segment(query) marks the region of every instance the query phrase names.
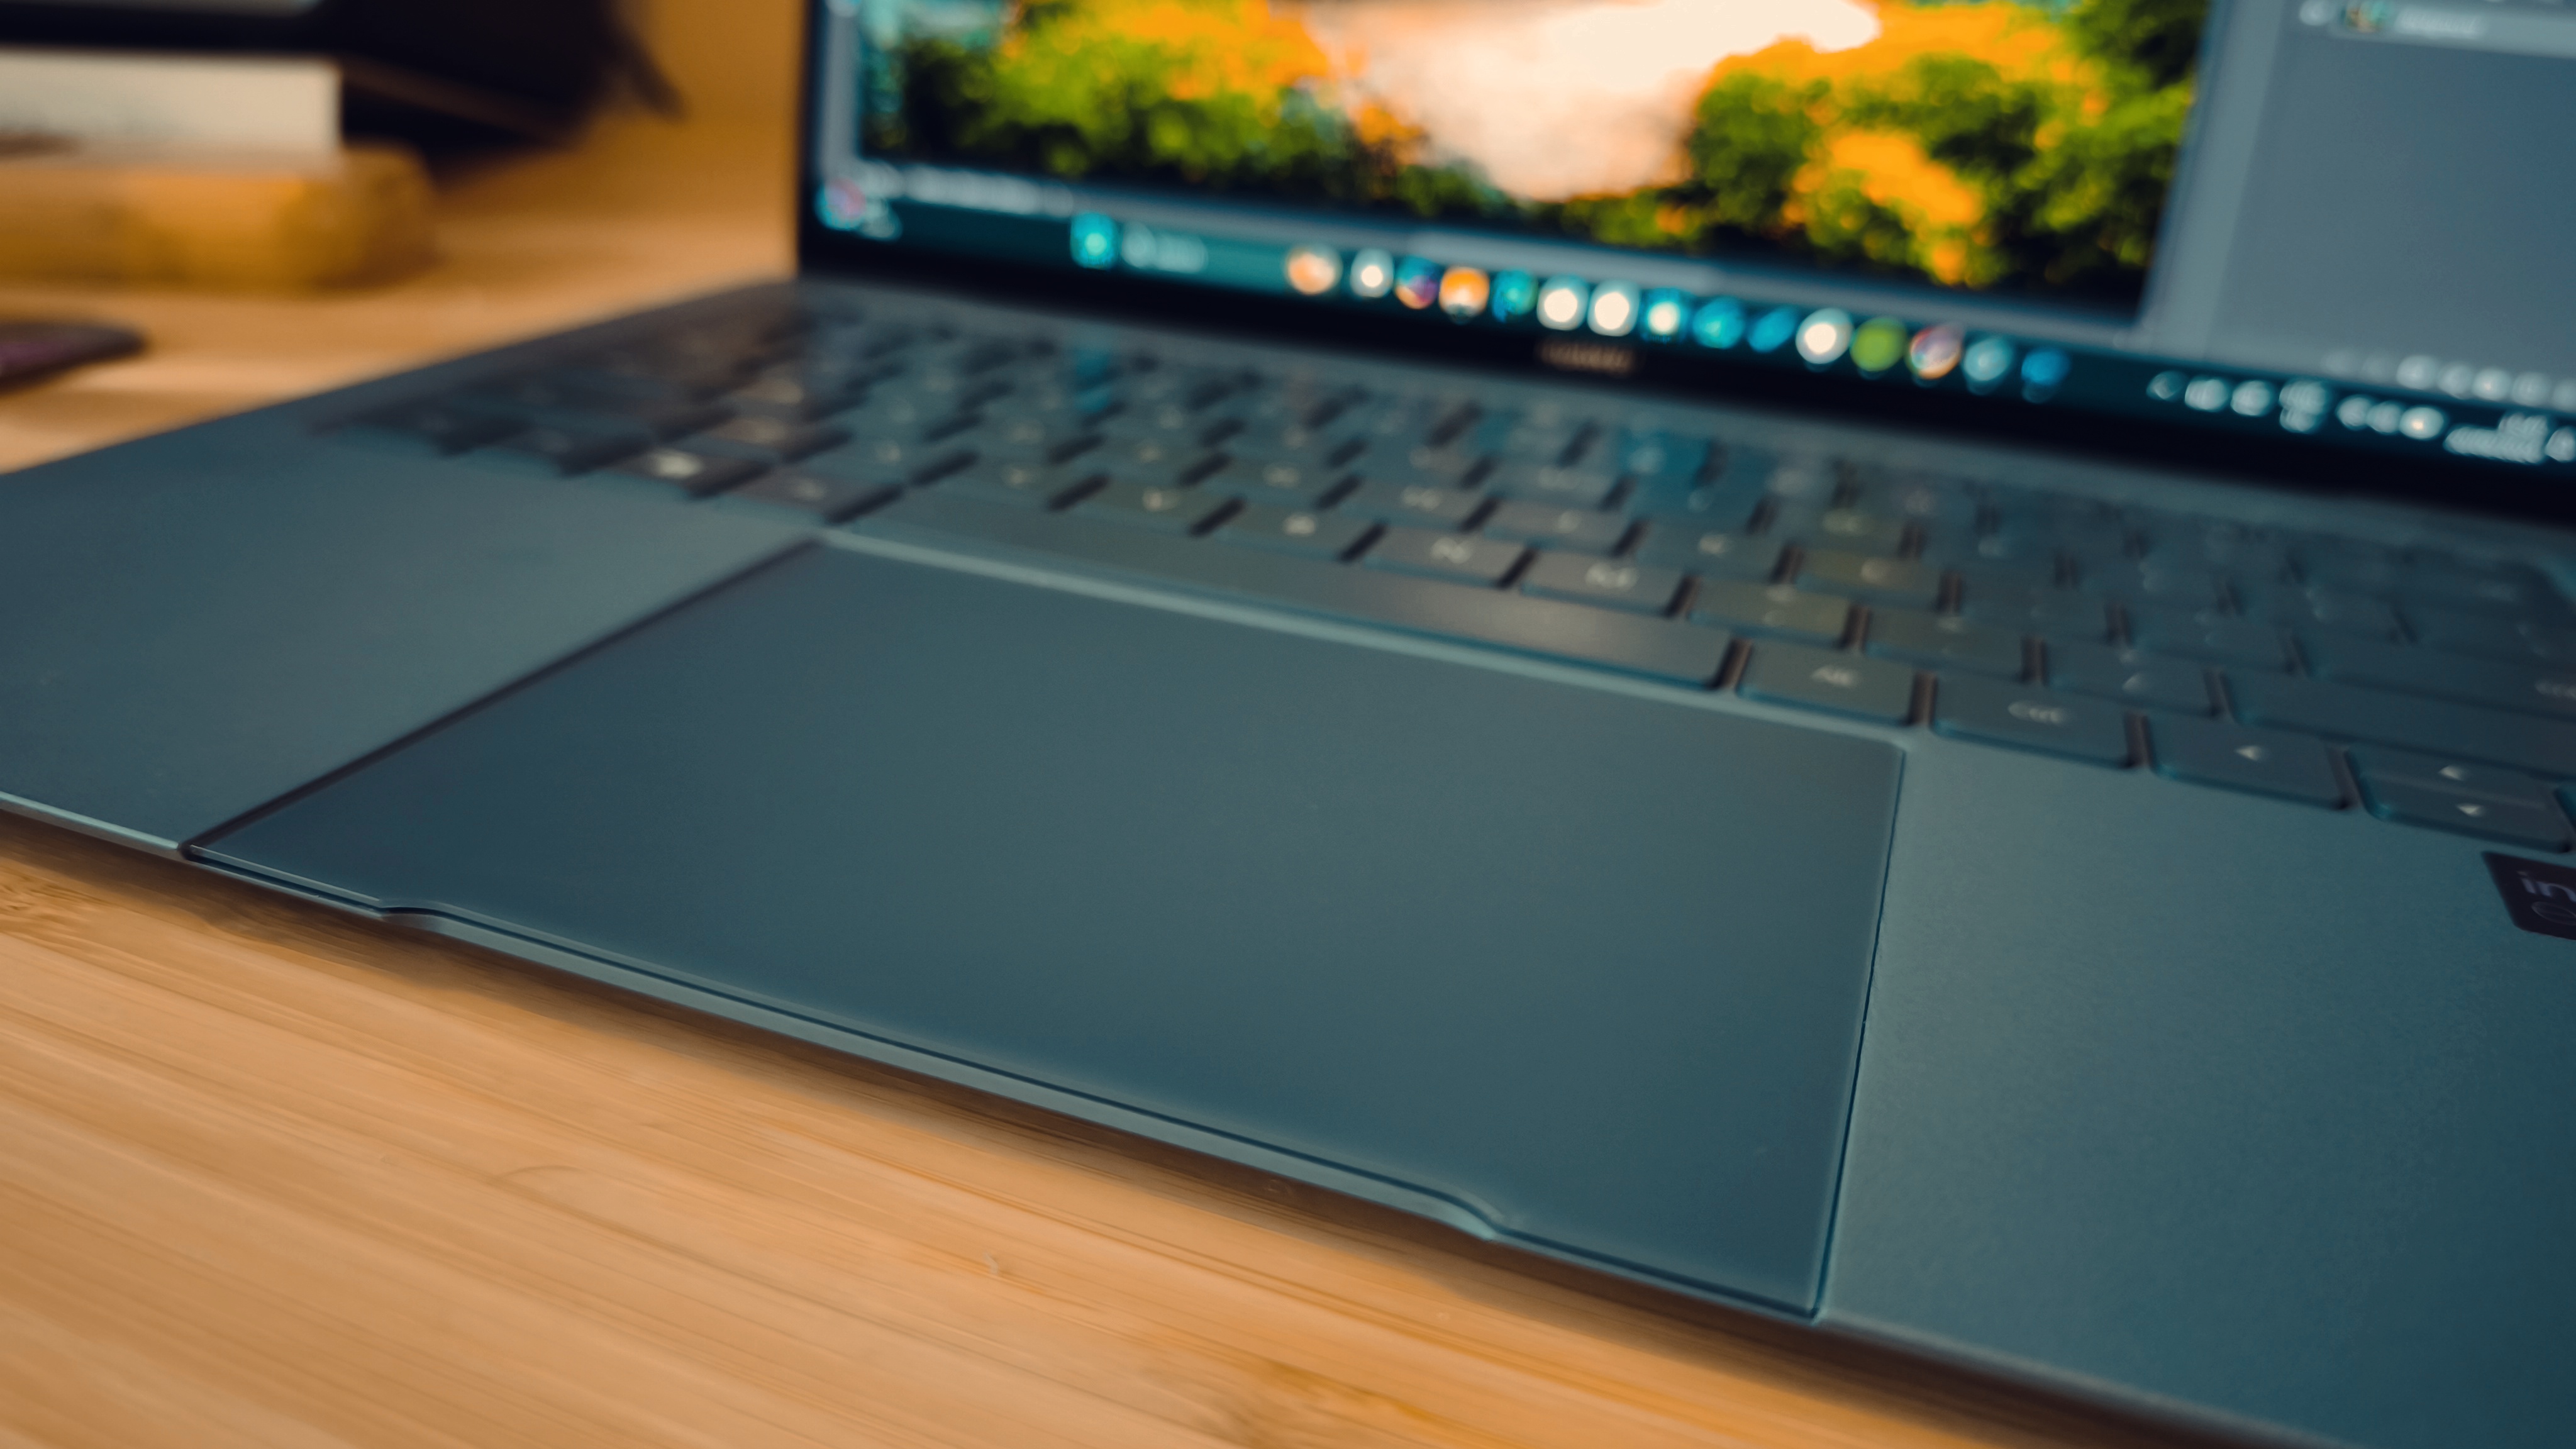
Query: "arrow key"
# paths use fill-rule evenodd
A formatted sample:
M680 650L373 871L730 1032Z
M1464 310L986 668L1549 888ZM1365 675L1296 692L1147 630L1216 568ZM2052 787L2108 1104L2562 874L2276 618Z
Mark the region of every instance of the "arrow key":
M2287 798L2330 808L2341 808L2346 798L2325 746L2310 736L2172 715L2149 717L2150 742L2157 772L2177 780Z
M2401 823L2426 826L2537 849L2563 852L2569 846L2568 824L2557 808L2546 801L2535 802L2483 795L2400 780L2364 776L2363 786L2374 815Z
M2549 785L2528 774L2456 757L2370 745L2356 745L2347 752L2355 773L2364 783L2391 782L2415 785L2439 791L2460 792L2543 806L2549 802Z

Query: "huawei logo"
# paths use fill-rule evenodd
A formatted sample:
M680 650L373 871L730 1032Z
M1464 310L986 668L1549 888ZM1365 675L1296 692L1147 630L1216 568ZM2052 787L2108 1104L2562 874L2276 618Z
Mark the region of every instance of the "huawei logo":
M1544 364L1561 370L1623 376L1635 371L1636 353L1630 348L1551 338L1538 343L1535 356Z

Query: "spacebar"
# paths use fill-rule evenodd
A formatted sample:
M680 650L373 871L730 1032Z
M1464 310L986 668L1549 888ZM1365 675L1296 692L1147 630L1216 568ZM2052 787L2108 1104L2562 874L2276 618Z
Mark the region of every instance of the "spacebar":
M1721 630L1586 607L1135 530L1123 525L916 491L845 526L850 534L931 545L961 538L1147 578L1202 593L1281 606L1703 687L1716 682L1732 640Z

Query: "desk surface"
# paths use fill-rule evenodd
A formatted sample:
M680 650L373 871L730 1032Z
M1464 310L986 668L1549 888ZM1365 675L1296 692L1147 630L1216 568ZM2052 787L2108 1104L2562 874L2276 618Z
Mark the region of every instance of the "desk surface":
M2170 1441L1888 1356L1557 1270L1374 1209L300 903L29 823L0 823L0 1444L154 1446L978 1445L1505 1446L2027 1446ZM630 126L453 187L436 271L382 292L293 301L0 287L0 310L130 318L153 333L151 354L0 399L0 469L786 268L783 153L764 143Z

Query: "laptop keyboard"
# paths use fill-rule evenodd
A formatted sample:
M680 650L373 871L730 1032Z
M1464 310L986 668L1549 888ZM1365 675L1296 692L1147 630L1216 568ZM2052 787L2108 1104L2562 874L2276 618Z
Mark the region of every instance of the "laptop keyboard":
M2519 563L2276 530L1818 455L1786 456L1696 434L1640 430L1586 410L1591 402L1509 407L1461 389L1390 392L842 314L763 309L343 422L342 439L545 476L583 476L739 507L787 509L881 534L963 536L1191 588L1946 735L2334 809L2357 803L2379 817L2547 851L2571 845L2563 785L2576 779L2576 613L2542 573Z

